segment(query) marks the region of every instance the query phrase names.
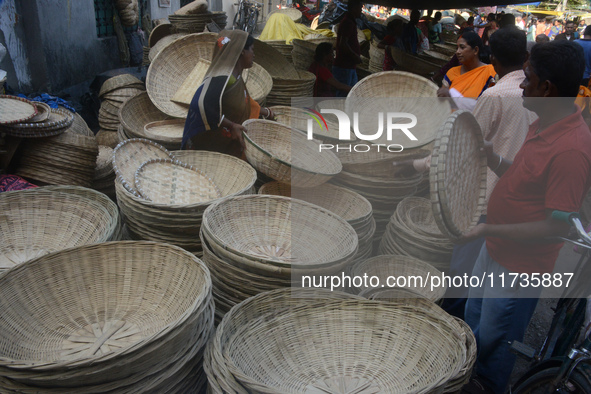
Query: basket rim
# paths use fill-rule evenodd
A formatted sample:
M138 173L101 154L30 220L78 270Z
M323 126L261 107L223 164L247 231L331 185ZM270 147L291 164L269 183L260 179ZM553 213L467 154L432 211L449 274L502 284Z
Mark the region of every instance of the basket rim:
M208 238L224 249L241 257L247 258L252 260L254 256L230 246L220 240L220 238L209 230L208 221L208 216L222 204L228 204L234 201L247 200L262 200L266 199L271 200L276 200L283 203L294 204L298 204L321 212L333 218L346 227L348 231L352 236L352 244L355 247L345 255L339 259L319 264L294 264L277 259L269 258L255 258L260 262L288 268L302 269L323 268L328 266L335 265L352 257L357 253L358 247L358 238L357 233L353 227L344 219L327 209L305 201L282 196L264 195L253 194L228 198L210 205L203 213L201 231L207 234Z
M338 172L327 172L321 173L302 168L287 162L280 158L272 154L261 147L257 144L249 137L247 132L243 130L242 134L248 142L265 155L278 162L291 168L304 172L308 174L316 175L316 174L328 176L334 176L339 174L342 170L342 164L340 160L333 152L329 151L326 153L333 155L339 163L340 168ZM300 130L294 129L288 126L272 121L268 120L256 119L250 119L245 121L242 125L246 126L252 123L259 122L264 122L269 124L273 124L296 132L303 136L303 134Z
M169 334L171 330L189 320L194 312L198 310L198 305L205 305L212 289L211 275L209 269L205 263L193 254L175 245L164 243L148 241L115 241L105 243L68 248L39 257L28 261L13 268L5 274L0 276L0 285L15 275L27 269L32 265L42 265L42 260L64 253L74 253L91 249L99 248L108 250L119 245L123 247L128 245L146 248L153 247L174 249L179 253L194 261L203 272L204 285L201 293L186 310L176 319L158 332L118 351L113 351L104 355L57 362L35 361L27 364L27 360L18 360L19 364L15 363L15 360L0 356L0 365L11 370L37 370L50 371L74 366L78 368L91 366L96 363L102 363L140 351L147 345Z

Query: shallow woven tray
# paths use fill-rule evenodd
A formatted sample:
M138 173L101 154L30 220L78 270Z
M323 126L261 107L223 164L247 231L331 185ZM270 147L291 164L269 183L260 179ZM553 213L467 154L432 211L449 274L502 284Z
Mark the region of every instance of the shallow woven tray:
M441 232L451 238L457 238L477 223L485 204L487 163L485 153L480 150L484 145L480 125L469 111L461 110L453 113L439 130L432 158L430 173L430 193L434 217Z
M243 123L247 130L244 134L246 146L245 154L248 160L257 170L278 181L301 187L310 187L317 186L327 181L342 170L342 165L336 156L330 151L319 152L319 144L315 141L307 140L304 134L292 130L287 126L271 121L254 119Z
M163 112L173 117L182 118L186 117L188 112L188 106L175 103L171 100L187 77L201 58L212 59L214 44L218 36L214 33L197 33L182 37L165 47L152 61L148 70L146 78L146 90L155 106Z
M37 110L37 114L32 118L27 121L31 123L40 122L47 120L50 115L51 109L48 104L41 102L33 102Z
M26 138L39 138L58 135L64 132L67 128L71 126L74 121L74 114L68 110L62 109L54 109L52 108L48 118L44 121L33 123L16 123L2 126L2 131L10 135Z
M123 141L114 149L113 156L113 168L117 176L117 180L131 193L139 197L135 185L135 175L138 168L144 163L152 159L170 159L174 158L172 154L160 145L152 141L145 139L138 139L134 138Z
M155 140L158 142L163 141L169 143L181 143L184 129L185 121L184 119L175 119L173 120L168 120L156 121L148 123L144 126L144 131L147 138Z
M160 40L150 49L148 57L151 63L161 50L177 39L183 37L187 35L186 33L174 33L176 34L171 34L164 37Z
M156 203L165 204L192 204L203 203L217 199L221 197L221 192L212 180L203 172L191 166L175 160L167 160L158 159L151 160L141 165L136 172L135 177L135 184L137 189L141 196Z
M431 74L440 71L441 65L424 59L416 55L411 54L394 47L389 47L393 59L400 68L402 70L420 75L426 77L430 76Z
M211 205L204 211L201 229L212 243L236 255L250 259L288 268L298 266L314 268L333 265L351 258L357 251L358 240L356 232L346 221L328 210L306 202L279 196L259 195L251 195L228 198Z
M6 95L0 95L0 125L4 125L24 122L33 117L38 113L34 103L26 99L14 96Z

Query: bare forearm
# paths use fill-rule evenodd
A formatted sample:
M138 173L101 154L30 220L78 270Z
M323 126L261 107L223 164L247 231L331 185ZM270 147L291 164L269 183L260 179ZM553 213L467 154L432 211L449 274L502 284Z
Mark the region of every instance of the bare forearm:
M559 222L551 219L547 219L542 221L511 224L485 224L483 227L483 236L490 237L502 238L520 242L537 242L546 243L550 241L547 238L567 235L569 227L566 223Z

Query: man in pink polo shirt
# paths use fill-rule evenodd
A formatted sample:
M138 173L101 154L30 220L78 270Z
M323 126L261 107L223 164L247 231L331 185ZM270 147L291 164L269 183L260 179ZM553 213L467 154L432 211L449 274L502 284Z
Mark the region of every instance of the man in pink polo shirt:
M484 236L486 240L471 275L493 274L495 278L512 273L538 274L551 273L562 244L544 241L549 237L565 236L569 228L568 224L552 219L550 214L555 210L570 212L578 211L585 195L591 186L591 133L574 101L585 66L583 48L567 40L534 45L529 61L524 66L525 78L521 85L524 97L523 106L537 114L539 118L530 127L524 143L512 162L487 149L488 165L500 178L489 199L486 223L479 224L462 237L465 242ZM542 287L533 288L521 282L512 287L506 281L504 286L497 280L492 288L488 282L481 288L471 288L465 310L465 319L476 335L479 351L476 367L476 376L463 392L504 393L516 358L510 353L508 343L515 340L521 341L536 306Z

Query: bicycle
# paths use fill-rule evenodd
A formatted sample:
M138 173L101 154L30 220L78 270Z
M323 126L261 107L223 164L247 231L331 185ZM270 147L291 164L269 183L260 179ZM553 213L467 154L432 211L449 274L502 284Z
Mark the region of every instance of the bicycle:
M260 12L262 9L263 4L256 1L250 2L246 0L240 0L240 2L234 5L238 5L238 9L234 17L233 24L233 29L245 30L248 34L253 34L256 29Z
M546 338L541 348L538 352L517 341L511 344L512 351L522 357L534 362L533 367L520 378L510 391L511 394L541 393L591 393L591 331L579 346L575 346L580 332L583 326L586 303L586 298L589 294L588 283L585 279L576 283L571 290L566 289L559 300ZM554 211L552 217L567 222L575 228L578 238L577 240L561 238L582 248L582 255L577 265L575 278L588 278L591 273L591 238L582 225L578 214Z

